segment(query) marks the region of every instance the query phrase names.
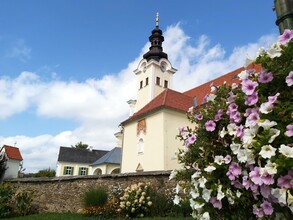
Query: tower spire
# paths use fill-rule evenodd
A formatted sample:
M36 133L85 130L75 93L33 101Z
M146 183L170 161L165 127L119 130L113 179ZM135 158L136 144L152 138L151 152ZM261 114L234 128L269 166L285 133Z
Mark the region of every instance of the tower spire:
M156 27L160 26L159 25L159 12L157 12L156 15Z
M150 47L148 52L143 55L143 58L148 60L146 61L153 59L157 61L158 61L162 58L168 59L168 55L167 54L163 52L162 42L164 41L164 38L162 34L162 30L159 27L159 14L157 11L156 18L156 27L152 30L152 34L149 38L149 40L151 43L151 47Z

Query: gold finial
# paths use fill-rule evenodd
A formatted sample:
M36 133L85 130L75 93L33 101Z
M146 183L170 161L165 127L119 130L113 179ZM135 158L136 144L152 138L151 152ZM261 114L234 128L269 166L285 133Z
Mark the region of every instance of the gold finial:
M156 26L159 26L159 12L157 12L156 15Z

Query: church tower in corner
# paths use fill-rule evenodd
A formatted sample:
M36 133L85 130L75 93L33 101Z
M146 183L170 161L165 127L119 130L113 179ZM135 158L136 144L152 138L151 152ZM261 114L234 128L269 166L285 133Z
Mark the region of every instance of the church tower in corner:
M136 76L137 80L137 101L131 100L128 103L134 107L134 113L138 111L158 95L163 91L168 88L172 88L172 80L173 74L177 71L172 66L168 59L168 56L165 52L164 54L162 45L164 38L162 34L162 31L159 27L159 18L157 12L156 21L156 27L152 30L152 34L149 38L151 45L148 52L143 55L143 59L139 62L138 67L134 72Z

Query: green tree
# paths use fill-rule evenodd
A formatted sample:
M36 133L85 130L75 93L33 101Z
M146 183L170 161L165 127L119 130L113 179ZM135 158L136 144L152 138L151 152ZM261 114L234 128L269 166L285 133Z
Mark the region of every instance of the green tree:
M80 141L81 142L76 143L78 144L72 145L70 146L74 148L86 149L90 146L87 144L85 144Z
M40 170L35 174L34 173L34 177L54 177L56 174L55 170L51 170L50 168L46 169Z
M5 173L5 171L7 168L6 164L7 160L7 159L3 153L1 156L0 154L0 183L1 183Z

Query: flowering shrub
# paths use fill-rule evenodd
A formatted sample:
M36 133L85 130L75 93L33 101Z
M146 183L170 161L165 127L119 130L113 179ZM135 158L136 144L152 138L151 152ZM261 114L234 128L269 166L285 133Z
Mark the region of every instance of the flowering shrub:
M239 83L230 86L225 84L217 87L211 84L211 93L207 98L207 103L199 108L188 112L189 121L197 123L194 128L186 127L180 129L179 137L184 143L185 149L179 151L178 158L184 169L174 170L169 177L177 180L176 194L174 200L175 205L181 202L184 192L188 192L190 205L193 210L192 216L197 219L207 220L212 219L293 219L293 141L293 107L292 103L293 95L292 89L293 81L293 30L285 30L276 43L266 50L262 49L258 52L258 56L253 62L261 65L261 71L247 68L239 74Z
M87 207L82 210L82 214L86 215L87 216L93 216L98 217L102 219L111 219L116 217L118 213L117 208L117 201L115 198L111 198L113 199L107 201L103 206L93 206Z
M149 184L141 183L137 183L139 184L134 184L124 190L124 194L120 199L120 207L118 211L125 215L126 218L135 218L144 217L149 210L149 208L152 204L151 197L150 199L149 192Z

